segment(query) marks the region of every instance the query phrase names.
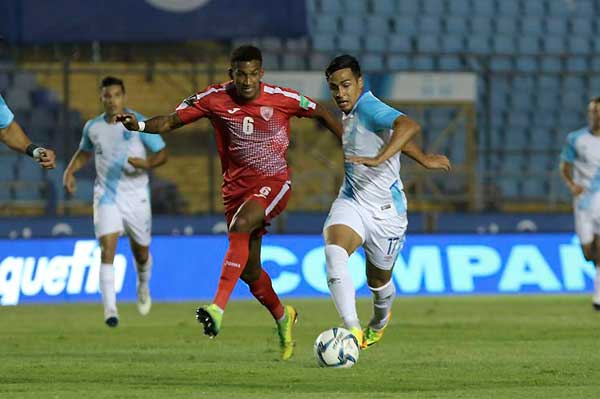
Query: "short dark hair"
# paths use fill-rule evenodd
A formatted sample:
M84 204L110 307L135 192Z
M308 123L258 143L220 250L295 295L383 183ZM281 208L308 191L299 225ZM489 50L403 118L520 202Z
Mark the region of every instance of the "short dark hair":
M344 54L334 58L329 64L326 69L325 75L327 79L335 72L342 69L349 68L357 79L362 76L361 69L358 60L354 57L348 54Z
M112 76L106 76L102 81L100 86L101 90L102 88L114 85L119 85L122 89L123 93L125 93L125 87L123 82L124 81L120 79Z
M262 64L262 54L260 49L255 46L251 45L243 45L236 48L232 51L230 59L231 65L237 62L241 62L258 61Z
M595 97L591 99L590 102L591 103L599 104L600 102L600 97Z

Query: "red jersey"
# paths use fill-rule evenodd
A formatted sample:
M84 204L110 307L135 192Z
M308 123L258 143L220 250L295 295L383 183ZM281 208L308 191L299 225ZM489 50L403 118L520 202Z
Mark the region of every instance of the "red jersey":
M294 116L301 117L311 116L316 108L316 102L291 89L283 88L266 83L260 83L260 95L250 102L241 101L237 96L233 81L217 85L211 85L203 91L189 97L178 106L176 111L183 124L189 124L203 117L209 118L216 132L218 150L221 160L224 179L224 186L237 179L274 177L286 180L290 176L286 158L290 134L290 118Z

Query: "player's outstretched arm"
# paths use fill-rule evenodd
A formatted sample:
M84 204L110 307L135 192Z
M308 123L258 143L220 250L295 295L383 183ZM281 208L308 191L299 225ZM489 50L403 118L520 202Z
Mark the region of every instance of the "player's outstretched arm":
M421 129L419 124L410 118L404 115L403 115L396 118L393 123L393 132L390 140L387 144L376 157L371 157L349 156L346 161L373 167L377 166L384 162L395 154L402 150L405 145L419 133Z
M561 161L559 167L561 176L567 186L571 192L573 196L577 196L583 193L585 190L583 187L575 183L572 176L573 176L572 170L573 164L569 162Z
M131 131L140 131L153 134L161 134L169 132L184 125L177 113L176 112L169 115L163 116L157 116L142 122L137 120L136 115L129 113L120 114L116 116L116 122L122 122L127 129Z
M402 153L414 160L422 166L428 169L438 169L448 171L451 169L451 164L449 160L445 155L441 154L430 154L424 153L414 140L410 140L402 149Z
M129 157L128 159L128 163L137 168L149 170L160 166L166 163L168 158L167 149L163 149L144 159L145 158Z
M0 130L0 140L10 148L14 150L30 156L39 162L41 166L47 169L51 169L55 168L55 155L54 151L33 144L17 122L13 120L8 126Z
M318 103L317 102L315 110L312 114L311 117L318 120L339 139L340 143L343 135L343 128L339 120L332 115L326 107Z
M92 156L92 152L86 151L79 149L75 153L69 163L63 175L63 185L65 189L69 194L73 194L76 190L76 183L75 179L74 174L85 165Z

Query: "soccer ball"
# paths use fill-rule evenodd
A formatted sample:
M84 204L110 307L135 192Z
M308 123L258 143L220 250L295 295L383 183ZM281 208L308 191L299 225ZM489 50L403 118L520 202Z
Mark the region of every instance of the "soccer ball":
M316 339L314 346L314 353L319 366L323 367L342 368L350 368L358 361L359 353L359 347L356 337L344 328L335 327L321 333Z

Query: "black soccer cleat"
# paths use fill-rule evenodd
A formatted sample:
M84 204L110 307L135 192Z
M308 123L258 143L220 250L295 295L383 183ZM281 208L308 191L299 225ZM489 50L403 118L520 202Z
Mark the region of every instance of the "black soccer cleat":
M204 329L204 334L210 337L208 338L213 338L219 333L222 316L219 310L217 310L215 305L210 305L205 307L199 307L196 311L196 319L203 325Z
M119 321L118 318L113 316L114 317L110 317L105 320L106 325L113 328L118 326Z
M593 303L592 306L593 304L593 309L596 311L600 311L600 304L598 303Z

